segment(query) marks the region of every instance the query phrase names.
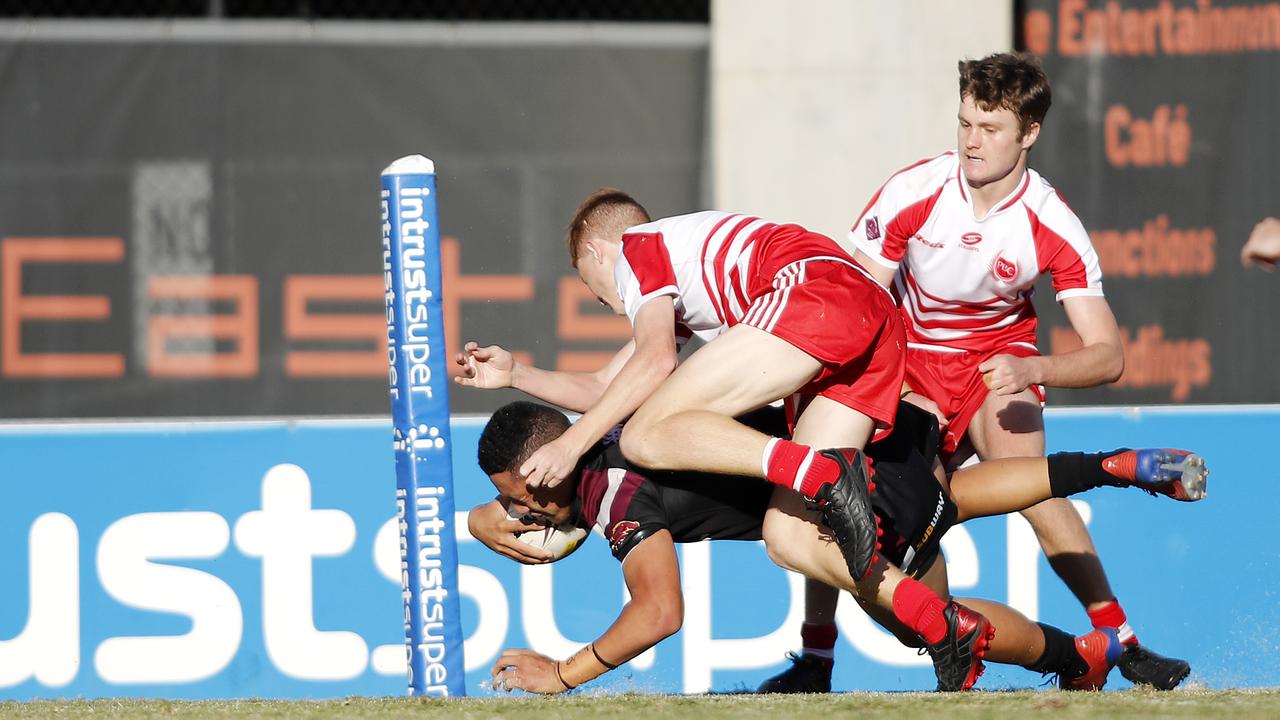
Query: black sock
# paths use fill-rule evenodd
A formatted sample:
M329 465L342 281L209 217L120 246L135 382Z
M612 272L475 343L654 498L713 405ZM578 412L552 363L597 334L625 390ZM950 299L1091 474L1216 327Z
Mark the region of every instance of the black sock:
M1089 667L1077 651L1074 638L1058 628L1041 623L1037 623L1044 633L1045 649L1040 658L1026 668L1042 674L1049 673L1057 673L1068 678L1076 678L1086 673Z
M1101 464L1105 459L1127 450L1122 448L1110 452L1100 453L1055 453L1048 456L1048 471L1051 490L1054 497L1063 498L1091 489L1104 486L1125 487L1127 483L1104 470Z

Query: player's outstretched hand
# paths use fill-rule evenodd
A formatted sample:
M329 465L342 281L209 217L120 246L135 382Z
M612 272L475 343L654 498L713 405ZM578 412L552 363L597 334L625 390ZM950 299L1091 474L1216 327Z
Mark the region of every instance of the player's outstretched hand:
M489 389L511 387L515 362L510 352L497 345L481 347L475 342L467 342L461 352L455 354L455 363L462 368L461 373L454 378L456 383L466 386Z
M571 689L560 680L556 670L557 662L528 648L505 649L491 670L492 684L493 690L508 691L519 689L528 692L543 694L558 694Z
M497 553L520 563L532 565L550 562L554 557L552 553L521 542L516 537L516 533L540 528L540 525L526 523L522 520L509 517L507 511L497 499L477 506L468 513L468 529L472 536Z
M555 487L572 473L580 458L580 454L571 447L562 436L539 448L524 462L519 471L530 487Z
M1009 395L1016 394L1034 384L1034 368L1030 359L1007 354L998 354L986 360L979 365L979 371L983 373L983 380L996 395Z
M1273 217L1269 217L1258 223L1251 233L1241 252L1241 261L1246 268L1256 264L1265 270L1270 271L1275 269L1277 260L1280 259L1280 219Z

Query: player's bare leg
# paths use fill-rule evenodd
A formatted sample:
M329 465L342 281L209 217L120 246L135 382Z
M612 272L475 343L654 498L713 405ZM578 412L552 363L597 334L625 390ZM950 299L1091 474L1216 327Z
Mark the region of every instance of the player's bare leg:
M916 581L910 580L895 567L879 560L871 576L855 584L843 566L838 551L804 515L804 506L794 500L794 494L776 491L766 522L766 543L771 533L787 533L794 541L788 547L799 552L793 556L771 552L771 558L780 564L819 580L851 589L862 608L874 619L909 647L926 647L918 632L907 626L900 607L895 604L898 588L910 583L924 586L942 600L950 599L945 563L939 559ZM1090 642L1104 637L1097 631L1081 638L1074 638L1053 627L1033 622L1014 609L997 602L966 598L946 607L976 611L984 624L989 622L995 633L986 635L986 643L981 649L982 659L1022 666L1037 672L1059 674L1066 688L1081 679L1100 684L1115 661L1115 654L1108 655L1106 644L1099 646L1103 655L1096 657L1089 653ZM982 671L980 662L975 668L974 677Z
M1087 610L1095 610L1111 602L1114 597L1091 538L1079 514L1069 502L1063 499L1051 499L1021 512L1035 531L1050 565ZM1042 412L1038 398L1028 389L1020 393L1008 396L989 394L970 424L968 434L981 460L1017 457L1044 457L1045 441Z
M978 611L990 620L997 632L984 659L995 662L1018 665L1034 672L1057 675L1060 686L1066 689L1098 689L1105 681L1106 672L1114 665L1117 642L1111 634L1112 645L1109 649L1106 644L1109 638L1097 630L1080 637L1073 637L1055 627L1031 621L1019 612L998 602L974 598L958 598L959 603ZM890 613L859 600L860 604L870 617L909 647L921 647L921 640ZM921 581L943 597L949 597L948 581L945 562L939 557L921 577Z
M1043 654L1045 641L1039 626L1024 615L1013 608L997 602L975 598L957 598L960 602L980 612L990 620L997 630L986 659L996 662L1025 666L1032 664Z
M869 573L855 582L842 555L826 533L819 531L820 518L794 493L780 489L775 491L765 519L763 534L771 558L777 563L827 585L847 590L899 621L927 643L938 677L938 690L969 689L983 670L981 659L991 641L992 629L986 619L966 607L948 601L925 585L907 577L897 568L877 557ZM833 426L823 420L823 413L811 411L826 404L839 405L824 398L816 398L801 415L795 433L824 444Z
M806 576L805 583L805 617L801 632L804 647L798 656L792 656L793 664L781 673L763 682L756 692L772 693L829 692L833 666L833 652L837 633L835 618L840 589ZM811 414L807 406L797 428L797 436L808 437L807 445L825 447L841 442L839 438L828 433L821 402ZM787 518L775 518L771 534L775 545L782 547L788 541L788 533L809 531L799 526L786 527ZM822 522L815 512L802 522ZM791 505L793 514L803 511L802 506ZM890 618L894 617L891 608L880 611ZM919 636L906 629L909 636L919 643Z
M793 434L795 442L812 447L863 447L872 434L873 426L871 419L859 412L825 397L807 398L797 419ZM772 557L785 567L790 567L793 559L795 564L805 564L812 551L808 538L813 534L807 525L822 526L824 520L820 514L809 509L797 494L775 491L770 510L765 519L764 535ZM806 577L840 588L851 590L852 579L846 562L844 568L792 567ZM857 593L866 596L877 591L880 584L867 577L867 582L857 589ZM896 579L887 589L890 604ZM793 537L805 538L806 542L793 546ZM821 556L829 560L829 552ZM834 602L830 614L834 618Z
M775 490L763 526L763 536L770 559L780 566L798 573L814 581L855 594L873 604L892 610L892 595L899 584L906 576L897 568L878 558L872 573L855 582L819 512L809 509L801 496L780 488Z
M997 487L987 489L983 501L990 497L991 502L982 508L997 511L989 514L1003 514L1021 509L1049 495L1047 463L1043 458L1020 458L1000 461L1004 468L989 469L983 476L974 476L984 465L961 471L949 480L945 477L940 461L935 460L934 473L956 502L958 512L957 523L976 515L973 501L967 516L961 505L969 487L982 486L984 481L994 481ZM1044 633L1039 626L1014 609L1001 603L973 598L962 598L958 601L984 615L997 630L984 659L1002 663L1030 667L1043 655L1045 647ZM921 581L945 599L950 596L945 560L939 555L921 577ZM883 626L883 619L873 615ZM955 499L958 490L962 499ZM895 632L902 640L902 631Z
M1034 531L1052 568L1085 607L1095 627L1114 627L1127 647L1119 665L1124 676L1132 682L1150 684L1161 689L1175 688L1191 670L1185 661L1161 656L1139 645L1111 588L1093 542L1079 514L1067 499L1055 498L1038 504L1022 512ZM1015 457L1043 457L1045 448L1042 408L1037 397L1028 389L1007 397L989 394L968 427L968 437L982 460Z
M985 659L1006 664L1030 665L1040 657L1044 649L1044 636L1037 625L1015 610L999 603L973 598L958 599L963 604L978 611L988 618L997 631ZM892 633L907 647L922 647L923 643L916 635L898 621L892 613L871 603L859 599L859 603L872 619ZM919 580L944 598L950 597L945 562L938 558Z
M957 508L957 524L973 518L1000 515L1020 511L1054 497L1049 479L1048 464L1046 458L1019 457L984 461L976 465L957 470L949 480L950 495Z
M822 363L787 342L747 325L738 325L694 352L637 410L625 426L621 441L622 452L633 462L650 469L680 469L761 477L761 456L771 438L736 421L733 417L792 394L818 374ZM862 447L867 439L856 426L848 428L843 446Z
M832 668L832 652L837 634L835 619L840 589L806 576L805 583L805 615L801 633L804 646L800 655L794 658L792 667L763 682L757 691L776 693L829 691ZM808 437L818 446L836 439L827 436L818 411L809 415L805 407L806 414L802 414L800 420ZM889 618L893 618L892 610L875 608ZM915 643L920 643L919 637L909 630L905 630ZM778 530L779 542L784 542L787 530ZM867 603L868 607L876 608L875 604ZM798 423L797 433L802 431Z
M834 648L839 634L834 620L840 590L823 583L805 578L804 582L805 612L801 632L802 647L799 653L789 652L787 656L791 663L786 669L762 682L755 692L762 693L823 693L830 692L834 658Z
M891 606L892 593L903 574L894 567L887 578L883 573L863 579L861 585L856 587L846 564L831 553L833 549L838 556L839 550L832 541L829 531L819 534L818 528L825 530L821 514L809 508L799 494L779 489L774 492L763 526L763 535L771 557L778 564L801 574L812 581L852 592L873 601L880 595L880 605ZM872 421L860 413L823 397L810 399L804 407L797 420L793 436L797 442L814 447L835 447L848 446L861 447L869 439L872 429ZM850 437L847 427L853 427L858 436ZM829 617L834 619L834 603Z
M875 556L876 519L868 496L870 484L863 458L858 451L868 440L875 423L863 413L823 397L815 398L804 410L792 440L772 438L738 423L733 416L790 395L820 373L821 363L790 343L754 327L740 323L694 353L642 404L624 428L620 447L629 460L647 468L694 470L761 477L822 503L822 511L856 575L865 575ZM823 428L821 437L804 428Z
M1122 646L1112 628L1097 629L1075 638L1055 627L1031 621L1015 609L997 602L975 598L959 598L960 602L986 616L998 630L986 657L989 661L1017 665L1042 674L1054 674L1060 687L1067 690L1099 690L1106 682L1107 676L1120 657Z
M863 611L876 622L892 634L906 647L917 648L923 647L923 642L919 636L897 620L892 611L879 607L860 598L855 598ZM920 577L919 581L928 587L941 598L951 598L946 565L940 556ZM1001 633L998 629L997 636Z
M1154 448L1094 453L1060 453L1044 458L1008 458L985 461L956 471L949 480L949 493L957 509L957 523L972 519L1016 512L1052 498L1063 498L1098 487L1130 487L1184 502L1192 502L1204 498L1209 471L1202 457L1189 451Z
M805 579L805 622L815 624L834 624L836 608L840 590L819 582Z

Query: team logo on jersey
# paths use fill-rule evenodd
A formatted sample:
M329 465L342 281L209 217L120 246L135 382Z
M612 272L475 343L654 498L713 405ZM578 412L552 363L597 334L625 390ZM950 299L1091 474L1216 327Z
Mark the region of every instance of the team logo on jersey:
M1008 284L1013 282L1016 278L1018 274L1018 266L1016 262L1006 260L1002 255L998 255L992 265L992 272L995 278L1001 282Z
M964 246L972 247L978 245L983 239L980 233L973 232L962 234L961 239Z
M878 218L873 216L868 218L866 221L866 235L869 240L875 240L881 238L880 224L879 226Z
M616 552L626 541L640 526L639 522L627 520L622 520L613 524L610 530L608 539L612 550Z

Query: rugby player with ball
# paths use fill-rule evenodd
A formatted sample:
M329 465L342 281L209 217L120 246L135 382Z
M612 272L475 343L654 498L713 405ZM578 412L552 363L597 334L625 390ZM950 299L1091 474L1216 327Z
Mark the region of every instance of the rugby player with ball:
M495 688L553 694L576 688L642 653L682 627L683 607L675 543L707 540L761 540L766 513L804 512L802 505L784 509L770 504L772 489L767 482L740 477L645 471L628 462L609 439L592 446L566 481L554 487L529 485L518 471L530 452L564 433L571 425L562 412L536 403L516 402L498 409L483 430L478 449L479 464L499 492L498 500L473 508L468 519L472 534L498 553L526 562L549 562L574 550L590 526L604 536L619 562L631 597L613 624L596 640L568 659L556 660L527 649L506 649L492 668ZM1199 455L1177 450L1119 450L1107 453L1058 453L1047 458L1017 458L985 462L945 477L937 457L939 434L935 417L903 402L893 434L869 447L880 489L871 495L882 531L880 567L888 560L948 599L945 563L940 562L939 543L949 526L971 518L1014 512L1051 497L1066 497L1098 486L1131 487L1185 501L1203 499L1208 471ZM1114 630L1102 629L1074 638L1055 627L1031 622L1012 608L987 600L963 600L987 618L995 631L985 659L1057 675L1064 689L1100 689L1122 648ZM980 659L955 662L956 646L943 647L909 628L932 626L918 617L904 617L890 586L870 600L858 600L870 615L909 646L929 648L941 690L969 689L983 670ZM824 531L816 522L797 525L808 530L797 541L811 550L817 575L826 581L844 574L839 587L852 592L856 589L838 547L820 538ZM548 553L526 547L513 552L512 516L523 518L514 528L552 528ZM740 419L759 431L781 435L787 429L781 411L767 407ZM959 606L953 600L942 606L945 616Z

